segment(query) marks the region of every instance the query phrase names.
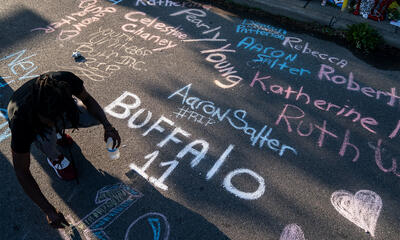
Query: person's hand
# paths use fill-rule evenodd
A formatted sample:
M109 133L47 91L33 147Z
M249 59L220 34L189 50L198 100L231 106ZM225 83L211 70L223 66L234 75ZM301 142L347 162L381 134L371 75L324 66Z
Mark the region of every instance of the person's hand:
M111 126L107 126L105 129L104 136L104 141L107 142L107 140L110 136L113 140L113 144L112 149L120 147L121 139L118 132L115 128Z
M70 225L67 221L62 213L55 210L49 213L48 213L46 217L48 224L54 228L63 228Z

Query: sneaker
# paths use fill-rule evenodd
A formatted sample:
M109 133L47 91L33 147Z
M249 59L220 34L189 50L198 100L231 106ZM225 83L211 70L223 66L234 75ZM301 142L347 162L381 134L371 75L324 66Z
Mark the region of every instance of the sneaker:
M77 176L76 172L70 161L61 154L56 160L52 160L48 158L47 159L47 160L49 164L55 171L58 177L64 180L72 180L76 178Z
M61 146L63 147L70 146L73 144L73 140L71 136L67 134L63 133L65 134L62 135L58 133L57 134L57 141L56 143Z

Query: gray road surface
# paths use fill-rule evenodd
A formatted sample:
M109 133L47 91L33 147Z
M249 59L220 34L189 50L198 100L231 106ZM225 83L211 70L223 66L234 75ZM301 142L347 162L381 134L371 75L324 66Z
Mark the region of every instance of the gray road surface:
M253 19L251 15L238 16L211 6L194 5L180 6L170 1L118 1L92 0L70 1L6 1L0 6L0 74L2 81L0 101L2 113L1 128L1 189L0 200L1 224L0 239L222 239L246 240L251 239L386 239L400 239L400 205L399 96L399 71L389 71L375 68L358 59L348 49L303 33L287 31L286 26ZM47 198L66 215L74 227L64 232L55 231L47 225L44 216L22 191L13 172L9 132L4 113L9 96L22 84L36 75L49 70L66 70L74 72L84 80L86 88L106 110L107 117L119 131L123 140L120 160L108 160L101 126L69 132L76 141L71 151L79 169L79 183L61 181L47 164L44 155L32 146L31 171ZM70 56L77 49L85 58L86 62L77 62Z

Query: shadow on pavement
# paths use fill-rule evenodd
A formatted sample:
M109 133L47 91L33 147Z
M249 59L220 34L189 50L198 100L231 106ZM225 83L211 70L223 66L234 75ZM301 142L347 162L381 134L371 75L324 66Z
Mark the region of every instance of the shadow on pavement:
M111 239L169 239L189 239L229 239L212 224L198 214L175 202L161 195L156 189L140 176L130 173L131 181L127 184L103 171L95 168L82 154L78 145L74 144L71 150L79 173L79 185L74 182L67 183L60 181L54 181L52 187L62 199L66 208L63 212L67 215L68 211L73 213L66 218L74 225L72 239L79 239L78 233L83 240L85 235L95 236L99 239L103 239L107 236ZM69 229L64 233L69 236Z
M23 41L27 41L40 33L30 32L30 28L31 29L38 25L42 25L45 26L49 24L49 22L29 9L21 8L16 11L11 13L3 18L0 18L0 27L1 31L0 46L0 54L7 49L18 43Z
M43 214L37 206L25 195L16 178L13 169L6 157L0 153L1 178L4 185L0 209L4 214L7 223L3 226L13 230L4 232L2 239L86 239L85 235L102 239L102 236L107 236L111 239L169 239L192 239L229 239L212 224L198 214L175 202L164 197L146 181L139 176L130 175L132 181L127 184L103 171L94 167L83 155L79 146L75 142L71 149L79 174L79 184L75 181L66 182L58 179L52 169L45 161L45 156L34 147L31 152L36 161L32 160L32 173L49 201L60 211L64 213L70 223L75 225L73 231L66 230L56 231L46 224ZM71 159L68 148L61 148L62 152ZM42 176L45 172L49 177Z

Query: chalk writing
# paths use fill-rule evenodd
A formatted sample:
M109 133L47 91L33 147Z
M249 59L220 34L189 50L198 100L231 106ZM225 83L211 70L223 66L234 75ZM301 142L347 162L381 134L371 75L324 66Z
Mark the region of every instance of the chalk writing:
M338 57L332 57L327 54L321 53L317 51L311 49L308 42L304 43L302 39L294 37L286 37L282 44L282 45L286 47L290 47L290 49L295 49L293 50L301 51L302 54L309 54L314 57L323 60L328 61L328 62L339 66L343 69L348 63L346 60L337 58Z
M331 197L331 202L335 209L343 216L347 219L375 237L375 229L377 221L379 217L382 206L382 201L379 195L374 192L367 190L360 190L354 195L351 193L344 190L340 190L333 193Z
M180 98L181 101L180 101L182 105L186 105L190 107L190 109L195 110L201 111L204 114L210 116L214 119L216 117L219 121L223 121L226 117L232 110L231 109L223 110L219 107L216 107L214 102L206 100L203 100L194 96L189 96L190 91L192 86L192 84L188 84L169 95L168 98L169 99L176 97Z
M145 47L141 47L133 45L133 41L134 37L126 34L117 32L110 28L104 29L100 27L97 32L90 34L89 37L90 37L86 43L89 47L94 46L99 46L101 45L106 46L107 49L116 50L123 50L125 54L128 54L132 56L147 56L152 54L153 52ZM90 56L96 56L100 54L98 54L90 54ZM89 54L93 52L89 50Z
M205 10L209 10L211 7L211 5L207 5L195 2L190 1L190 2L183 1L181 2L177 2L169 0L136 0L135 6L154 6L173 7L177 7L196 8L204 8ZM110 0L113 1L123 1L121 0Z
M279 39L284 40L285 36L287 33L287 31L282 29L276 28L270 25L268 25L258 22L252 20L244 19L240 24L236 26L236 32L239 33L248 33L267 37L271 37Z
M65 69L75 70L78 75L82 75L94 81L104 81L111 77L116 72L120 71L123 67L135 71L148 71L143 67L147 64L141 59L154 53L153 51L146 48L138 46L133 43L134 38L123 33L119 33L111 29L105 29L99 28L98 31L89 35L89 39L85 42L77 43L76 50L86 57L86 61L77 65L69 66L64 66Z
M389 138L393 139L394 138L396 137L399 132L400 128L400 120L398 120L398 122L395 128L391 133L389 136Z
M205 158L209 148L209 143L201 139L197 139L188 144L170 161L160 163L160 167L169 166L162 176L158 178L150 176L145 172L155 161L159 154L159 150L154 151L145 157L148 161L141 167L137 166L136 163L131 163L130 168L137 172L150 182L160 189L167 190L168 186L164 182L167 177L171 175L173 171L178 165L180 160L190 154L194 156L190 163L191 168L195 168ZM231 193L240 198L251 200L261 197L265 190L264 181L262 177L253 171L248 169L240 169L237 171L233 171L225 177L225 188ZM183 143L182 137L189 138L191 134L179 127L177 127L173 121L161 115L159 119L146 130L142 134L143 138L153 132L163 133L167 130L165 126L173 127L175 126L174 130L156 145L158 148L162 148L170 142L177 144ZM141 106L141 99L136 95L126 91L114 101L103 109L107 114L120 119L124 119L128 118L132 110ZM241 191L231 183L231 179L237 174L247 174L256 179L259 184L257 191L248 193ZM214 177L225 162L227 158L234 148L234 145L230 144L215 163L206 174L206 179L209 180ZM128 119L128 127L136 129L144 127L150 120L152 116L151 112L147 110L148 113L146 119L141 123L134 123L139 116L146 111L146 108L141 108ZM130 98L130 104L125 103L127 98ZM124 109L122 113L120 109ZM178 135L181 135L180 139ZM163 156L161 159L165 159Z
M296 224L290 224L286 226L282 232L279 240L305 240L305 237L301 227Z
M221 73L222 72L221 76L225 79L226 83L219 80L214 80L214 82L218 87L223 88L231 88L235 86L243 80L243 78L235 74L238 72L233 69L235 68L230 62L226 60L227 58L224 53L230 52L233 53L237 51L233 49L228 49L231 44L227 44L221 48L201 51L202 54L207 54L206 61L216 64L213 67ZM219 38L220 34L218 30L222 28L220 26L213 28L206 24L200 19L207 16L206 12L198 9L188 9L169 14L174 17L177 16L184 15L186 20L187 21L195 25L196 29L204 28L207 29L200 33L207 38L197 39L188 39L182 41L186 42L226 42L226 39ZM213 37L208 37L210 33L215 33Z
M68 29L62 29L58 36L58 40L68 40L73 38L79 35L82 31L82 29L93 23L98 21L108 13L115 13L117 8L109 7L104 8L102 7L96 6L98 0L81 0L78 7L83 10L78 12L72 13L66 16L57 22L50 23L48 26L31 29L31 31L43 31L46 33L51 33L55 32L59 28L66 28L71 27ZM62 26L64 25L68 25L68 27ZM93 16L86 16L91 14Z
M236 169L228 174L225 178L223 184L223 185L228 191L232 193L238 197L243 198L241 199L252 200L257 199L263 195L265 191L265 183L263 178L259 175L253 171L248 169ZM252 192L244 192L236 188L232 183L232 179L235 175L236 176L240 174L246 174L248 175L257 181L259 185L256 191Z
M153 177L149 177L149 182L154 184L156 186L164 190L167 190L168 188L164 183L164 182L166 179L178 165L180 163L176 160L172 160L172 161L165 162L161 162L159 166L162 167L169 166L165 172L163 173L161 177L157 178Z
M140 168L136 165L134 163L130 164L130 168L138 173L147 180L150 180L149 176L146 172L147 168L152 164L157 157L159 153L159 151L153 151L155 152L149 154L145 156L145 159L150 159ZM167 177L171 174L172 170L174 170L178 164L180 162L174 161L171 165L172 167L166 171L160 179L157 179L153 177L151 177L151 183L152 183L156 186L164 190L168 190L168 186L163 183ZM160 166L165 166L165 164L160 164Z
M95 200L95 204L101 204L78 222L77 225L78 228L87 231L93 232L93 233L102 231L114 221L125 211L137 200L142 197L142 194L123 184L115 184L117 185L108 186L104 187L97 192Z
M135 190L124 184L121 183L117 184L104 187L97 192L95 199L95 204L102 204L92 211L78 222L76 224L71 217L68 218L72 220L73 228L70 229L82 230L86 239L92 239L91 235L94 236L98 239L110 239L104 231L110 225L124 212L143 195Z
M279 115L275 123L278 126L281 122L286 126L286 130L290 133L294 132L294 128L298 136L303 137L308 137L312 135L315 131L314 130L320 131L317 143L318 147L323 147L325 142L328 137L340 140L341 138L332 130L327 130L327 121L323 120L321 124L310 122L306 122L304 118L306 117L305 113L302 109L297 106L289 104L285 104L283 109ZM351 134L350 130L346 129L344 135L343 139L341 142L340 149L338 153L341 157L344 157L348 151L350 149L354 156L351 162L357 162L360 156L360 151L357 145L349 141ZM388 169L383 166L382 162L380 146L381 146L382 140L378 140L376 147L374 145L368 144L371 148L371 145L375 151L375 160L377 165L380 170L386 173L390 172L394 174L395 176L400 177L400 175L397 171L397 159L393 157L392 160L392 167Z
M33 54L29 56L23 56L27 50L25 49L18 52L13 53L0 59L0 62L6 61L7 62L6 60L10 61L7 65L12 74L13 75L0 74L6 77L0 77L3 81L7 80L8 81L4 83L0 83L0 88L4 87L18 80L20 81L40 76L36 74L33 72L37 70L37 67L31 59L33 57L37 54Z
M247 111L240 109L236 110L228 109L224 111L220 108L215 106L214 102L202 100L198 98L193 96L188 96L191 88L191 84L189 84L184 87L176 91L169 96L168 99L171 99L175 96L181 99L181 104L189 105L192 110L201 110L205 114L210 116L214 118L218 121L228 121L231 127L237 130L240 130L247 135L250 135L250 141L252 146L256 146L257 142L259 142L258 147L260 148L264 146L264 143L271 151L278 152L279 156L283 156L286 151L290 151L297 155L296 149L285 144L281 144L279 140L270 138L273 129L265 125L259 131L252 127L246 119Z
M385 168L383 163L382 154L383 153L387 150L383 148L381 148L382 142L381 138L380 140L379 138L376 145L371 144L373 143L368 143L369 147L373 149L375 152L375 161L377 165L380 170L386 173L393 173L395 176L400 177L400 169L398 172L397 165L397 159L392 156L394 155L389 155L388 159L389 158L391 158L391 162L392 166L389 168Z
M191 111L189 107L186 108L184 107L180 107L177 112L173 112L173 113L177 119L187 118L187 120L191 120L196 123L206 126L211 125L216 123L217 122L213 119L209 117L207 117L192 110Z
M145 32L147 28L153 28L157 30L162 34L166 36L174 37L180 40L186 39L187 35L182 32L182 27L180 26L175 27L171 26L167 26L165 23L158 21L159 18L157 17L153 19L149 18L142 18L138 19L134 17L141 16L146 16L146 13L140 12L132 12L125 14L124 18L134 23L125 24L121 27L124 32L132 33L132 35L137 36L147 41L151 41L159 47L152 49L154 51L160 51L175 47L178 45L171 40L165 39L158 35L154 35L148 32ZM136 24L139 23L143 25L141 28L137 29L138 25Z
M188 9L184 10L181 10L177 12L170 14L170 16L174 17L178 16L183 15L185 16L185 20L195 25L196 28L205 28L206 30L202 32L202 35L204 35L208 36L209 32L210 33L216 32L212 38L194 39L188 39L184 41L189 42L225 42L228 40L226 39L219 39L220 33L218 30L221 29L221 26L215 27L216 28L211 28L211 26L204 23L205 22L198 17L202 18L207 16L207 13L201 10L197 9Z
M72 65L73 66L69 66L57 64L57 68L58 67L65 70L74 71L76 75L79 75L84 76L93 81L104 81L110 78L112 74L112 73L104 71L94 68L90 68Z
M259 62L265 64L271 69L275 69L275 68L281 71L284 70L288 71L291 75L299 76L303 76L304 73L308 74L312 74L311 73L310 71L306 69L293 67L288 65L287 62L279 62L279 59L274 59L276 60L271 59L270 56L265 55L261 54L258 54L258 59L254 59L253 61L255 62Z
M348 118L352 118L352 122L359 122L362 127L371 133L376 134L376 132L373 128L379 125L378 121L372 117L368 117L362 116L362 114L353 107L347 105L341 106L335 103L329 102L325 100L320 99L312 100L309 94L303 91L303 85L297 91L289 85L286 87L281 86L277 84L267 84L271 79L271 75L261 76L260 78L260 72L258 71L249 86L253 88L256 83L260 86L262 90L268 94L272 92L273 93L282 96L286 99L293 99L300 103L307 105L311 104L313 107L319 111L324 111L328 112L333 113L337 116Z
M257 58L253 59L254 62L260 62L264 63L268 62L268 65L270 65L274 59L276 59L275 60L283 57L286 55L284 51L280 50L273 50L275 51L270 51L272 52L268 55L266 54L257 54ZM286 62L287 61L293 62L297 57L297 54L293 55L292 54L288 54L285 58ZM267 49L275 49L272 47L266 47L263 52L265 53L269 50ZM251 49L252 51L252 48Z
M130 56L142 57L147 56L153 54L152 51L144 47L140 47L133 44L133 37L128 36L124 33L118 33L111 29L104 29L100 28L98 31L89 35L90 38L85 42L79 44L83 47L76 49L84 53L86 53L91 57L99 56L103 56L107 59L111 57L116 57L121 56L113 52L121 50L124 54L128 54ZM103 45L107 49L113 51L107 53L107 51L95 53L93 47Z
M260 43L256 43L255 38L251 37L245 37L235 46L239 48L242 47L251 51L261 52L264 54L258 54L256 59L253 59L253 62L259 62L268 65L270 69L274 69L276 66L280 71L284 70L288 71L290 74L294 75L303 76L304 73L310 74L311 72L307 69L291 67L285 62L288 61L293 62L297 58L297 54L293 55L292 54L288 54L283 62L278 63L280 58L284 57L287 54L281 50L277 50L273 47L265 47ZM266 54L269 52L269 55Z
M250 51L261 52L264 54L269 54L269 57L276 58L281 58L285 56L286 55L285 60L288 60L292 62L297 58L297 54L286 54L283 50L279 49L275 49L274 47L266 46L260 43L257 43L255 38L251 37L245 37L236 45L237 49L242 47Z
M285 124L289 133L293 132L292 126L295 127L297 135L303 137L308 137L315 131L313 130L319 131L319 135L317 143L319 147L323 147L327 137L329 137L337 139L339 137L331 130L327 130L327 121L323 119L322 124L310 123L304 125L305 121L301 120L306 116L304 111L300 108L294 105L289 104L285 104L283 110L279 115L275 123L278 126L282 121ZM351 147L355 153L355 155L352 161L355 162L358 160L360 152L357 146L351 143L350 142L350 131L346 130L339 153L343 157L345 154L348 147ZM303 130L307 126L307 131ZM292 124L296 121L297 125Z
M360 92L368 97L373 98L380 100L382 95L389 98L387 104L392 107L394 107L397 101L400 97L396 95L396 88L392 87L390 92L378 90L373 89L372 87L360 87L361 85L354 80L354 75L351 71L347 77L340 75L334 75L335 71L334 68L324 64L320 64L322 65L318 74L318 80L326 80L332 82L337 85L346 85L346 90L350 92Z
M202 54L208 54L206 58L206 62L214 63L214 68L219 71L218 72L222 73L221 76L224 77L227 82L231 83L231 85L222 84L219 80L215 80L214 83L218 86L222 88L230 88L234 86L239 83L242 79L242 77L233 74L237 73L237 71L233 69L235 68L231 63L226 60L227 58L225 54L221 53L222 52L236 52L236 51L232 49L227 49L229 48L231 44L228 44L218 49L214 49L206 50L201 51Z

